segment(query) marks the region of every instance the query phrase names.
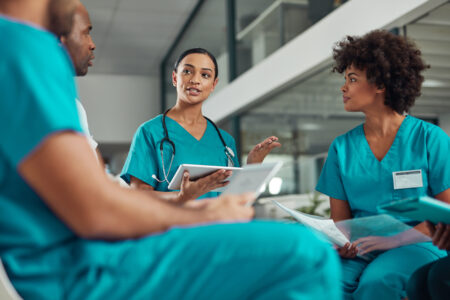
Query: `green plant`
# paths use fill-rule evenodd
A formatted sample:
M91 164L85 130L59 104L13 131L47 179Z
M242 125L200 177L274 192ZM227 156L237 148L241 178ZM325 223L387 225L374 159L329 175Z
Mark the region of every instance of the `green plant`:
M294 209L300 212L312 215L323 217L329 217L330 215L330 208L325 209L323 214L318 212L317 210L318 208L325 200L320 199L320 193L316 192L314 192L311 197L310 195L309 198L309 205L304 206ZM294 218L289 216L285 218L291 220L295 220Z

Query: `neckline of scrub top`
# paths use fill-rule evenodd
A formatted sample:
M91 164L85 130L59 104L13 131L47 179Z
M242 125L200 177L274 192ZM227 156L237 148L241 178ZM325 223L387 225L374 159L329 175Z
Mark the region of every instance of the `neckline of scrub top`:
M176 126L180 127L182 130L194 140L197 142L201 142L204 138L206 135L206 133L210 125L208 121L205 118L207 125L200 139L198 139L195 137L188 131L175 120L171 118L168 116L166 116L166 121L167 119L176 124Z
M390 153L394 152L395 154L395 150L397 147L398 141L401 137L403 134L403 128L407 125L404 125L407 119L408 119L408 115L406 115L399 128L396 134L393 142L386 153L381 160L378 160L374 153L373 152L367 140L364 129L364 124L361 124L360 127L361 133L363 137L363 143L366 148L366 151L369 153L373 160L380 164L384 164L384 162L389 160L390 154Z

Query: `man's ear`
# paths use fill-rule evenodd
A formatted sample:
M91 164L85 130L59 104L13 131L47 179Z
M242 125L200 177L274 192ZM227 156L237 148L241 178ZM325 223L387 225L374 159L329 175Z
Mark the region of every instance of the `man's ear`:
M66 45L67 40L66 36L63 35L59 37L59 39L62 44Z
M177 75L175 69L172 73L172 83L175 88L177 84L177 80L176 75Z

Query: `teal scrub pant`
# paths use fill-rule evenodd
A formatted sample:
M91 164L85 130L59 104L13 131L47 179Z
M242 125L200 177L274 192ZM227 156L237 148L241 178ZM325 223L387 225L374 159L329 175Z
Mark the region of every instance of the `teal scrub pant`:
M448 256L428 264L415 271L409 280L407 286L407 291L408 299L413 300L448 300L450 297L450 256Z
M68 266L51 275L31 278L13 277L13 283L25 299L159 299L218 299L315 299L341 299L340 281L341 277L339 260L332 246L315 233L300 225L260 221L254 221L249 223L219 224L195 227L174 228L164 233L150 236L141 239L117 242L95 241L86 241L80 246L73 250L72 256L80 258L72 267ZM46 282L46 278L56 278L54 282Z
M440 250L430 242L422 243L404 246L386 251L378 255L370 262L360 258L350 259L341 259L342 265L343 287L344 299L362 299L366 300L395 299L402 299L406 297L406 285L412 273L421 266L434 261L446 255L445 251Z

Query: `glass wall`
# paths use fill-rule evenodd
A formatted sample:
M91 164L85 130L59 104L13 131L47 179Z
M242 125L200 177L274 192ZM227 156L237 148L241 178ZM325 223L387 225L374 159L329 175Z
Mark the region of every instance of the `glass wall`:
M263 99L240 115L241 156L245 162L246 156L253 146L268 136L275 135L279 137L282 147L276 149L267 157L266 161L283 161L284 165L281 171L277 174L277 189L266 189L264 196L291 194L300 194L313 192L326 157L329 146L334 138L348 131L364 121L364 116L360 113L348 113L343 109L342 98L340 88L344 81L343 75L331 73L331 60L329 65L304 80L295 82L274 96L267 99ZM415 41L421 50L425 60L431 67L425 74L421 97L417 101L410 114L438 125L440 116L450 116L450 22L450 2L410 24L397 30L398 34L406 35Z
M450 2L429 13L425 16L406 26L401 33L406 35L417 43L422 53L423 58L430 67L425 73L425 80L422 87L422 96L417 100L415 105L412 110L412 114L427 116L435 116L438 114L450 113L450 14Z
M241 74L267 57L292 39L300 34L346 1L324 0L279 0L275 1L259 0L237 0L236 9L236 41L237 75Z
M265 161L283 161L284 165L271 189L267 188L264 195L309 193L313 191L324 162L329 145L334 138L363 122L363 114L348 113L343 109L340 88L344 80L342 75L331 73L331 57L330 64L304 79L292 83L276 95L266 99L262 99L239 115L224 121L218 125L234 135L240 152L241 162L245 162L247 154L254 145L271 135L278 136L283 146L273 151ZM203 2L182 38L176 42L172 51L165 62L166 108L175 102L175 92L171 84L170 75L173 63L179 53L190 47L204 47L212 51L218 59L220 71L220 83L216 92L228 84L233 72L238 76L268 56L345 2L334 0L208 0ZM423 53L424 59L432 66L426 73L421 96L412 110L411 114L438 124L440 114L450 114L450 16L450 6L448 2L442 6L396 31L400 34L406 35L416 41ZM236 70L230 70L229 66L235 66Z
M343 80L342 76L330 72L331 65L325 69L321 70L306 80L296 83L282 92L247 111L246 113L241 115L241 129L242 155L245 161L246 155L253 146L268 136L273 135L277 136L283 146L274 150L265 161L284 161L283 169L277 174L281 183L281 187L277 193L266 190L265 195L278 194L296 194L313 192L331 141L338 135L342 134L361 123L364 115L358 113L354 114L346 112L342 106L342 98L339 90Z
M162 102L165 109L174 105L176 98L176 94L171 82L171 74L174 62L180 53L189 48L198 47L206 48L216 56L219 67L219 82L215 92L223 88L232 80L268 56L342 4L345 0L214 0L200 1L193 13L193 19L188 22L181 37L177 40L162 63L161 73L162 87Z

